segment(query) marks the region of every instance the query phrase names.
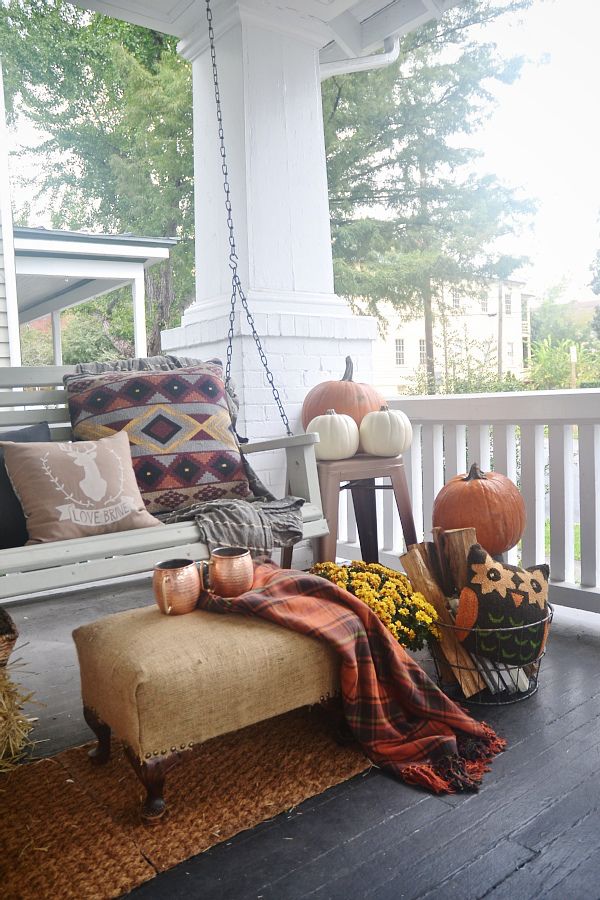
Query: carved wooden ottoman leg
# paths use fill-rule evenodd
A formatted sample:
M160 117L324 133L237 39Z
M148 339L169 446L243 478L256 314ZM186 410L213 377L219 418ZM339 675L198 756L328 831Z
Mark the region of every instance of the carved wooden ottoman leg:
M143 803L141 813L142 820L147 824L155 824L163 818L167 810L163 795L165 778L168 773L180 760L179 752L165 757L154 757L148 760L140 761L130 748L125 747L126 754L136 774L146 790L146 797Z
M110 757L111 747L111 728L99 719L93 710L84 706L83 711L84 719L96 736L98 740L98 745L89 751L88 755L92 763L98 765L107 763Z

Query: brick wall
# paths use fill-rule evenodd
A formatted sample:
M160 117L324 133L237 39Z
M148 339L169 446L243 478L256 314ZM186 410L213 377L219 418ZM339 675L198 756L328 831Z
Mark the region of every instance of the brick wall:
M261 340L292 429L296 433L302 433L300 417L303 400L311 387L323 381L341 379L345 366L345 357L350 354L354 363L354 377L356 381L371 382L373 370L373 347L376 334L376 323L372 318L355 316L323 317L317 313L297 314L281 312L261 313L254 315L255 326ZM285 431L246 320L237 315L235 325L232 373L240 399L239 433L248 436L251 441L283 436ZM225 360L226 337L229 324L227 316L220 315L204 322L183 323L181 327L162 332L162 347L165 352L207 359L215 356ZM262 479L277 496L284 493L285 456L281 450L253 456L252 464Z

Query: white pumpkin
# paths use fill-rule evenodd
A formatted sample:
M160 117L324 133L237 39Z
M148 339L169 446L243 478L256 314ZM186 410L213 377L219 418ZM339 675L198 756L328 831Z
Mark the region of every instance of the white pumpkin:
M325 414L313 418L307 425L306 432L318 433L320 439L319 443L315 444L315 453L317 460L334 460L347 458L356 454L359 444L359 432L357 424L350 416L336 413L334 409L328 409Z
M360 445L366 454L385 457L394 457L404 452L410 447L412 440L412 426L407 416L401 411L382 406L380 410L368 413L363 419L360 426Z

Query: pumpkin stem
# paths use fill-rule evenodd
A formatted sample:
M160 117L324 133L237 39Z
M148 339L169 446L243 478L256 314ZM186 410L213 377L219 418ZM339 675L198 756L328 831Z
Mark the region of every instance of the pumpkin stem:
M389 411L389 407L386 405L381 405L379 411L381 412L385 412Z
M327 409L325 413L327 415L334 415L336 414L335 409Z
M478 463L474 462L472 465L468 474L462 481L481 480L487 480L485 474L481 470Z
M347 381L351 382L353 378L353 363L351 357L347 356L345 360L346 365L344 373L341 380L343 381Z

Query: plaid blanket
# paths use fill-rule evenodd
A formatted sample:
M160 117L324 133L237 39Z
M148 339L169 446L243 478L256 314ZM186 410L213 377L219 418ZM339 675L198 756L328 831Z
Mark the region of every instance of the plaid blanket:
M479 723L443 694L420 667L395 640L371 610L353 595L322 578L299 571L282 570L268 562L256 564L253 589L237 598L221 598L209 593L201 595L199 606L210 611L259 616L285 627L327 642L338 654L341 664L341 688L345 718L354 736L374 763L409 783L417 784L436 792L476 791L492 757L506 746L485 723Z

